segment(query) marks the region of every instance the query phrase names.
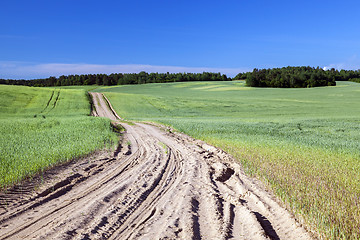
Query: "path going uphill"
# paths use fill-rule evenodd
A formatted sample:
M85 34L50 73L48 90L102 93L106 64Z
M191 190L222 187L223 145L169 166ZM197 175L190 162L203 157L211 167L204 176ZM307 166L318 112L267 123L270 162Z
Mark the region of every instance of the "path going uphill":
M49 171L44 178L41 185L36 185L34 180L0 194L0 239L157 239L311 239L309 233L305 231L285 209L280 206L273 196L263 189L257 181L244 175L240 165L230 156L223 151L182 134L164 130L164 127L140 123L130 124L120 123L126 130L123 135L122 144L115 153L104 152L63 165ZM115 121L120 120L109 103L100 93L91 93L95 108L94 115L110 118Z

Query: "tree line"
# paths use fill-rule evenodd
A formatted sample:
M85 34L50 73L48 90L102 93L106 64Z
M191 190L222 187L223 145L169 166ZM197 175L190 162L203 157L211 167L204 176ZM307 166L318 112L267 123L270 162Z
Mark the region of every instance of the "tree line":
M330 86L335 86L337 81L349 81L360 82L360 70L341 70L339 71L334 68L327 70L325 70L319 67L316 68L307 66L300 67L289 67L266 69L259 69L255 68L252 72L240 73L233 78L246 80L246 85L253 87L264 87L287 88L303 88L307 87Z
M119 85L134 84L157 83L196 81L227 81L232 80L224 74L207 72L199 73L149 73L143 71L139 73L127 73L99 74L65 75L58 77L53 77L39 79L25 80L0 79L0 84L34 86L43 87L58 86L83 85ZM252 72L240 73L235 76L233 80L246 80L247 85L253 87L267 87L290 88L298 88L324 86L332 86L336 85L336 81L349 81L360 82L360 70L337 70L333 68L325 71L321 68L308 67L303 66L301 67L289 67L266 69L259 69L255 68Z
M225 81L232 80L224 74L207 72L199 73L148 73L143 71L139 73L115 73L107 75L108 74L93 74L71 75L56 77L52 77L40 79L26 80L22 80L0 79L0 84L16 85L20 85L42 87L59 86L82 85L115 85L137 84L154 83L181 82L188 81Z

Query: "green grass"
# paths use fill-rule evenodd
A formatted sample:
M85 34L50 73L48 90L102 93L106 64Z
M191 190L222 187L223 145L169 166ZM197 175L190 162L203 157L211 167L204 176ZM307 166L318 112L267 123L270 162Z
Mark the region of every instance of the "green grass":
M71 86L63 86L53 87L49 87L47 88L56 89L68 89L81 90L92 91L96 91L97 88L101 86L97 85L73 85Z
M167 84L153 84L130 86L120 86L96 89L105 93L120 116L128 120L149 121L160 122L171 126L196 138L201 139L224 149L239 159L247 172L268 184L273 190L294 213L303 216L308 226L316 230L321 236L331 239L360 239L360 113L360 84L349 82L338 82L337 86L306 89L247 88L241 80L234 82L194 82Z
M96 118L88 116L90 112L90 106L86 91L79 89L38 88L32 87L0 85L0 188L7 187L26 178L57 164L59 162L66 161L81 156L85 155L96 150L106 148L113 148L117 140L117 135L113 132L108 119Z

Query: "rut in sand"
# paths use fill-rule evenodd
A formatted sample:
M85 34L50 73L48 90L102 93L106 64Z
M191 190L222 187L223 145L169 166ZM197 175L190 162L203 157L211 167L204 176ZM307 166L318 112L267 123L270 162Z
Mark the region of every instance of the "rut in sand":
M25 184L20 187L15 187L0 195L0 239L217 239L311 239L309 235L285 209L281 207L273 197L258 185L256 181L245 176L242 171L239 164L223 151L182 134L163 131L158 127L140 123L133 125L120 123L126 130L123 137L124 146L119 147L115 154L103 153L73 162L49 171L42 184L36 187L34 181ZM92 93L95 109L95 115L109 118L115 121L118 119L109 102L99 93Z

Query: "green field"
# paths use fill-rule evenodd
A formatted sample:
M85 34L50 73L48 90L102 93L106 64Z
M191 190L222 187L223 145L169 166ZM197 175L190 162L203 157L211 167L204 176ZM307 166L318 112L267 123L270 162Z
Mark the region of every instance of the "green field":
M117 136L112 130L108 119L96 118L88 116L90 112L90 106L86 90L76 89L38 88L32 87L0 85L0 189L15 183L27 177L42 171L62 161L66 161L89 153L105 147L112 148L117 141Z
M259 178L273 190L295 214L303 216L307 225L327 238L334 239L360 239L360 153L359 149L360 137L360 84L349 82L337 82L337 86L305 89L287 89L253 88L246 87L242 81L233 82L189 82L185 83L114 86L95 89L105 93L120 116L128 120L151 121L167 124L194 137L222 148L238 158L248 173Z

